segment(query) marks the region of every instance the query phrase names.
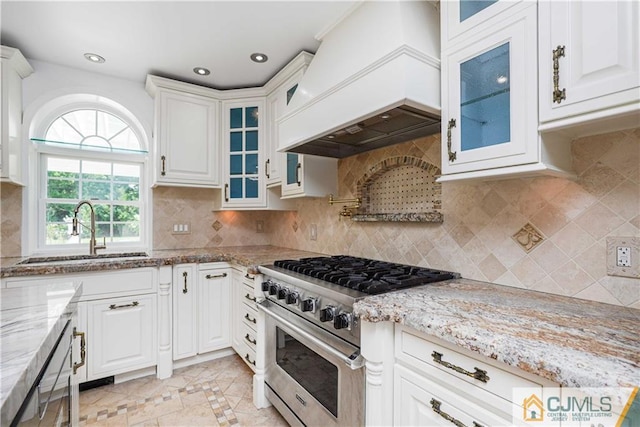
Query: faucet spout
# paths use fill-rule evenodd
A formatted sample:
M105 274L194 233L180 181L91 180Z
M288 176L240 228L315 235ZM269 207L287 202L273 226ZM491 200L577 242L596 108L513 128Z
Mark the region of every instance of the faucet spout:
M72 220L72 235L75 236L79 235L78 228L78 224L79 224L90 229L91 236L90 238L89 247L90 255L97 255L97 249L106 249L106 240L107 239L103 238L103 245L97 245L96 238L96 233L95 210L93 204L87 200L83 200L78 203L74 209L74 216ZM88 205L90 209L90 226L88 227L84 224L79 221L77 217L80 209L84 205Z

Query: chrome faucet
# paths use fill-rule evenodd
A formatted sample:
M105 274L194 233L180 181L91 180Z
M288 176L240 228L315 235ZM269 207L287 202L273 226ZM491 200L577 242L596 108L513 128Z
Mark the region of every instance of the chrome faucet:
M97 245L95 233L96 229L95 214L94 206L91 202L87 200L83 200L78 203L74 209L74 216L72 222L72 230L71 235L75 236L79 236L78 227L78 223L84 227L88 227L79 221L77 217L79 210L81 206L87 204L90 208L90 221L91 223L89 228L91 233L90 241L89 246L90 255L97 255L97 249L106 249L106 238L103 237L103 245Z

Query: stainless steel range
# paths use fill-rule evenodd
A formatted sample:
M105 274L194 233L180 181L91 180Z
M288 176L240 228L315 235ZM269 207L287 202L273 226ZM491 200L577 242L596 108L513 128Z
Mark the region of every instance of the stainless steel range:
M348 256L331 256L277 261L272 265L258 267L264 278L262 289L265 298L257 307L266 314L265 377L267 397L292 425L346 425L355 426L364 424L364 361L360 353L360 320L352 314L355 301L368 296L460 277L455 273Z

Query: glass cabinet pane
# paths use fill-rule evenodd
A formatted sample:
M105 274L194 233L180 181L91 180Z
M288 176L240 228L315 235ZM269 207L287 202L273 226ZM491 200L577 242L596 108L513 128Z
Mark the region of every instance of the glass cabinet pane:
M470 150L509 142L511 138L510 119L510 43L506 43L460 64L461 123L461 151Z
M233 175L237 175L242 174L243 169L242 164L242 155L231 155L230 158L230 174Z
M460 22L465 20L486 8L498 0L460 0Z
M241 199L243 196L243 182L242 178L231 178L230 181L230 198L233 199Z
M230 128L234 129L241 128L243 127L242 118L242 108L234 108L230 110Z
M245 110L246 117L245 122L245 127L249 128L252 127L258 127L258 107L247 107Z
M258 196L258 180L257 176L252 178L246 178L246 198L257 198Z
M230 151L233 152L238 152L242 151L242 138L243 140L242 132L231 132L230 137Z
M258 132L256 131L246 131L246 150L249 151L257 151L258 149Z
M298 163L298 154L292 153L287 153L286 160L286 184L293 184L297 183L296 175L296 171Z
M230 118L228 154L229 194L229 198L238 201L249 199L256 199L260 197L259 185L260 181L259 170L259 132L258 128L259 120L259 110L257 106L229 108Z
M256 154L247 154L246 157L246 168L245 173L250 174L257 174L258 172L258 155Z

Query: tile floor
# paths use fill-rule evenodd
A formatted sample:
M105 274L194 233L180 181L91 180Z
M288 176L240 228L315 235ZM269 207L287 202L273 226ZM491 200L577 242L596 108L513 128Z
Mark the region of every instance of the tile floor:
M80 393L80 425L125 426L289 426L273 407L258 410L252 403L252 372L238 356L234 355L212 361L174 370L173 377L163 380L159 380L153 376L146 377L118 384L103 386Z

